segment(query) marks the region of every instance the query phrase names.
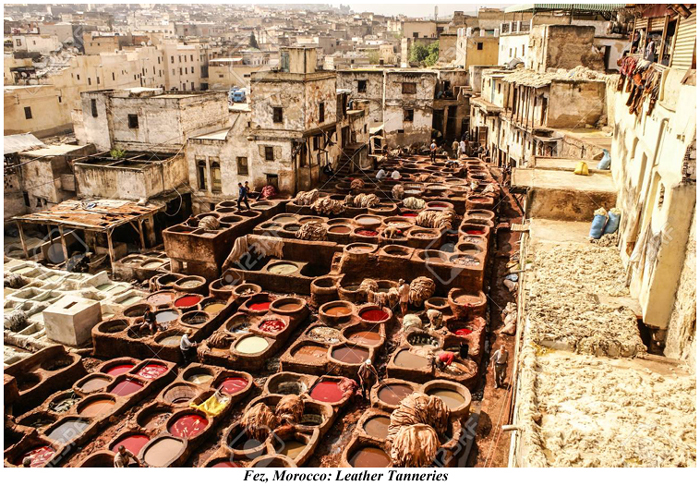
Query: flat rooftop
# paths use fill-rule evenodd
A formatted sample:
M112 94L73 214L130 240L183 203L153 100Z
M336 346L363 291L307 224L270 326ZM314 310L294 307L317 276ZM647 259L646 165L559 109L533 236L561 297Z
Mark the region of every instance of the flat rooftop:
M612 178L609 174L596 173L586 176L574 175L573 170L569 171L563 170L553 170L541 168L518 168L513 170L511 187L547 189L559 189L580 192L594 192L598 193L602 192L617 193Z
M33 157L37 157L58 156L67 154L77 150L83 149L87 146L85 145L56 144L44 147L31 150L22 153L23 155L27 155Z

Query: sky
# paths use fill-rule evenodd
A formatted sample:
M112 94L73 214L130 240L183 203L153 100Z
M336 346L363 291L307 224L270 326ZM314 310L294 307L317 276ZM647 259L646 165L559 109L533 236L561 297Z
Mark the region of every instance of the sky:
M341 4L348 5L354 12L371 11L377 14L386 15L397 15L402 14L411 17L417 17L434 16L434 9L437 4L438 8L438 16L441 17L447 16L451 17L455 10L461 10L468 14L476 12L480 6L489 7L503 7L511 4L467 3L438 4L424 3L413 3L409 0L398 3L380 2L372 3L332 2L333 6Z

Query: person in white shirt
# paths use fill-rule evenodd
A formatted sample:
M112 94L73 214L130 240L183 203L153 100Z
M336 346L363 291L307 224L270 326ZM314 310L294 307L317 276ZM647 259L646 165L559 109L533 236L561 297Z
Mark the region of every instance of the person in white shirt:
M387 177L387 172L382 168L380 168L376 175L377 180L381 181L382 180Z
M465 140L461 140L459 146L458 157L464 155L466 155L467 149L466 141Z
M189 362L191 358L192 352L196 347L197 343L189 340L188 333L182 335L180 342L180 349L184 359L185 363Z
M400 180L401 178L401 176L398 170L394 170L391 175L391 178L395 180Z

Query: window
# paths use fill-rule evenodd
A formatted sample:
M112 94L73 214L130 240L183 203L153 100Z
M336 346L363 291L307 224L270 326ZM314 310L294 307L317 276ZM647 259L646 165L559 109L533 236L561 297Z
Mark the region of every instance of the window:
M21 39L16 39L16 45L18 46L22 46L22 42ZM28 203L27 205L29 205Z
M191 67L191 74L194 74L194 67Z
M174 56L171 56L171 63L174 63Z
M416 83L402 83L402 94L416 94Z
M178 61L181 62L182 62L182 59L180 54L178 57Z
M278 188L278 175L274 174L266 174L266 184Z
M211 192L216 193L220 193L222 189L221 175L220 164L218 161L218 159L210 158L211 184Z
M193 82L191 82L191 90L194 91L195 89L195 83Z
M312 139L313 141L312 146L314 151L320 150L319 149L319 138L320 137L316 136Z
M112 72L112 80L115 81L115 74L116 73Z
M134 114L128 114L128 127L131 129L138 129L139 127L138 115Z
M62 97L60 96L58 96L58 102L61 103L62 103Z
M477 45L477 50L483 50L483 44L482 42L478 42Z
M270 146L266 146L265 149L265 160L268 161L274 161L274 147Z
M205 191L207 189L206 172L206 161L201 159L196 162L198 188Z
M417 32L413 32L413 38L417 38L419 37L419 33Z
M319 104L319 123L323 123L325 119L325 104L326 103L322 102L320 103Z
M98 117L97 104L95 99L91 99L91 112L93 117Z
M193 55L190 55L190 61L193 62Z
M80 80L80 76L81 75L77 74L76 75L77 80Z
M247 157L237 157L237 174L240 175L249 175L248 168L248 162Z
M283 123L283 108L279 107L273 107L273 122L276 123Z
M367 81L365 80L358 80L357 83L357 91L360 93L365 93L367 88Z
M31 119L33 118L32 114L31 107L24 107L25 120L26 119Z
M91 79L92 78L88 77L88 85L91 85Z
M96 79L97 81L98 86L100 83L100 78L98 77Z
M409 122L413 122L414 118L414 110L412 109L404 109L404 121Z

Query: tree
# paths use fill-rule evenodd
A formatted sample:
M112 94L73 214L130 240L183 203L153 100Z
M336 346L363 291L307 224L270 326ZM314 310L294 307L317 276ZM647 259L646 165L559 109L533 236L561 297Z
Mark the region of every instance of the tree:
M250 47L257 48L259 48L259 46L255 36L254 32L251 32L249 43Z
M439 56L439 41L436 41L430 44L425 45L414 42L411 48L409 59L410 62L420 63L426 66L431 66L437 63Z
M379 64L380 60L380 58L379 51L375 50L373 50L368 52L368 60L369 64L374 65Z

